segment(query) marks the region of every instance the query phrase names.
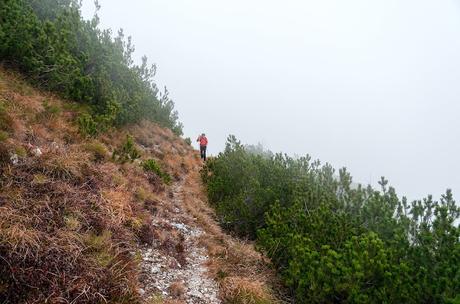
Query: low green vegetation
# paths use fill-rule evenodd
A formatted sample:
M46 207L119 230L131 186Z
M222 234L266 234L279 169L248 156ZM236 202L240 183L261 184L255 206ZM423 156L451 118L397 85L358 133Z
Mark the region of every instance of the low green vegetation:
M103 122L99 121L101 117L96 117L97 121L91 115L87 113L83 113L78 117L77 121L80 133L85 136L88 137L94 137L101 133L101 132L106 130L107 127Z
M460 209L456 204L449 189L437 202L430 196L409 203L405 198L400 198L383 177L380 182L380 190L353 184L351 175L343 168L337 174L330 165L311 160L309 156L297 158L246 148L231 135L228 140L225 150L217 157L208 161L202 172L202 177L206 185L209 199L215 208L223 226L234 233L256 240L260 249L270 257L298 303L460 303L460 230L457 223L460 216Z
M115 35L109 30L100 30L99 19L96 14L92 20L83 20L80 9L81 1L73 0L0 0L0 64L17 69L23 73L29 81L42 88L56 93L65 98L91 105L90 116L86 115L79 119L80 130L86 135L93 136L102 130L111 126L119 126L145 119L153 121L172 130L177 134L182 134L182 126L178 121L177 113L167 91L161 93L153 81L156 70L155 66L149 66L145 57L140 65L134 64L132 57L134 47L130 37L126 38L122 30ZM55 109L49 108L46 113L53 114Z
M96 162L100 162L104 161L107 157L108 152L106 148L102 143L95 141L88 143L84 146L85 150L93 155L93 160Z
M12 131L13 120L12 119L8 113L7 109L4 103L0 101L0 129L1 131L10 132Z
M145 171L154 173L155 174L161 178L165 184L169 185L171 182L171 176L166 172L161 169L161 168L154 159L148 159L142 163L142 166Z
M132 136L128 135L127 134L126 139L124 142L118 149L114 150L114 151L112 155L112 159L120 163L132 162L137 159L141 156L139 151L136 147Z
M93 234L89 234L85 235L83 241L87 247L87 251L91 252L94 259L97 264L102 267L107 267L115 260L115 256L111 251L110 253L111 233L108 231L104 231L99 235Z
M60 115L61 111L61 108L55 105L51 105L46 99L43 103L44 110L43 113L44 114L46 118L50 119L54 118L59 115Z
M25 157L27 156L27 152L25 148L22 146L16 146L14 150L16 155L18 155L20 157Z
M0 142L6 141L8 138L9 137L7 132L0 130Z

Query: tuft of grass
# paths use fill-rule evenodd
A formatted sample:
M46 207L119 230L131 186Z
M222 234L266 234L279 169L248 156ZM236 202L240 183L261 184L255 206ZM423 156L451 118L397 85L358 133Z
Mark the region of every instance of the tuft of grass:
M142 252L140 249L136 249L134 256L134 261L138 266L141 262L142 264L143 259Z
M15 149L15 153L20 157L25 157L27 156L27 152L25 148L22 146L16 146Z
M84 236L83 240L86 246L91 249L97 251L110 246L111 240L112 235L110 231L106 230L104 230L101 234L97 235L98 234L91 233L84 235Z
M110 231L104 230L99 236L93 233L87 234L84 238L84 242L95 261L100 267L106 267L110 265L114 261L116 257L111 251L111 243L112 235Z
M84 146L84 148L87 152L91 153L95 162L101 162L105 160L106 160L108 152L106 148L102 143L95 141L88 143Z
M136 148L133 137L129 135L127 135L125 141L122 146L117 149L113 152L112 159L120 163L125 163L129 161L132 162L135 160L140 158L140 151Z
M73 231L77 231L81 228L81 224L77 217L70 215L64 217L64 221L67 228Z
M156 162L154 159L148 159L142 163L142 166L145 171L154 173L162 179L164 183L168 185L171 184L171 177L168 173L164 172Z
M9 137L8 133L4 131L0 130L0 142L6 141Z
M86 168L87 168L86 157L85 153L75 152L71 152L58 154L56 155L49 155L45 154L42 161L38 165L42 173L49 177L66 181L72 181L74 182L81 181Z
M6 107L3 102L0 102L0 130L7 131L5 132L10 132L12 131L13 121L12 117L9 115Z
M273 304L277 302L272 295L267 291L263 283L256 281L251 281L238 277L229 277L223 280L221 291L222 291L224 302L231 304Z
M9 84L12 90L17 92L21 94L21 95L28 96L33 95L34 91L33 90L24 80L17 78L9 78L10 82Z
M148 192L145 188L141 187L138 187L135 193L135 197L137 201L141 202L145 202L149 197L150 196Z
M77 122L79 130L79 131L83 136L88 137L96 137L100 132L100 130L97 122L95 121L91 115L87 113L83 113L77 118Z
M61 113L61 109L59 106L50 104L48 100L43 101L44 111L48 117L52 118L56 117Z
M46 122L50 120L52 120L56 118L60 115L62 111L60 107L54 104L51 104L47 98L43 102L43 111L38 113L37 112L36 118L38 122Z
M112 253L106 250L103 250L96 252L94 255L96 261L99 266L103 267L107 267L114 261L115 257Z
M112 183L116 186L123 186L127 184L127 180L123 175L119 173L116 173L112 175L111 178Z
M221 269L219 269L216 274L217 279L220 281L226 278L227 276L228 278L228 273Z
M150 298L147 303L150 304L161 304L165 303L165 302L162 296L158 294L159 295L155 295Z
M32 183L35 184L42 185L47 183L48 181L48 179L45 175L41 174L36 174L33 176L33 180Z
M140 218L136 217L132 217L128 219L127 224L130 228L136 231L140 230L143 226L143 220Z
M4 163L8 163L10 160L10 154L8 149L6 145L1 141L0 142L0 165Z
M91 109L90 105L84 103L80 103L76 102L67 101L61 104L64 111L66 111L81 114L85 113L89 113Z

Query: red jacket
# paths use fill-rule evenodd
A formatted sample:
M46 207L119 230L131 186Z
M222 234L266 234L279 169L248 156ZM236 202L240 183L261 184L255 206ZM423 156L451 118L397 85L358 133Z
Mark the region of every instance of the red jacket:
M207 136L199 136L197 140L198 141L200 142L200 146L207 146L208 142L208 141L206 137Z

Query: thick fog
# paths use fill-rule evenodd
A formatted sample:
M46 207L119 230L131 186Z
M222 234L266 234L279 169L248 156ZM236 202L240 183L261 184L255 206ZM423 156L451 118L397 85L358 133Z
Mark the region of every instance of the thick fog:
M437 197L449 187L453 189L455 198L460 197L460 2L447 0L349 0L286 1L252 0L221 1L217 0L98 0L102 7L99 14L102 28L124 29L126 34L133 36L137 60L144 54L158 66L157 83L168 88L185 127L185 135L194 139L203 131L209 136L209 152L214 155L223 150L227 134L234 134L245 143L261 143L269 149L295 155L309 154L337 167L346 166L357 182L376 184L381 175L387 177L400 195L418 198L430 193ZM89 19L95 10L92 0L83 0L83 13Z

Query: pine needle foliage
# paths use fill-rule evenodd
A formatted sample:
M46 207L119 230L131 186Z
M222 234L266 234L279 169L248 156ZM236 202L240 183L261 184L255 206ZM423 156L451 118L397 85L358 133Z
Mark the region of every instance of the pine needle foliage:
M279 154L255 153L242 145L234 136L230 136L225 151L208 161L202 172L202 177L207 186L208 198L215 208L223 226L239 235L255 239L260 249L272 259L285 283L290 288L298 303L460 303L460 229L458 225L460 210L449 189L437 202L430 196L409 203L406 198L399 198L394 188L388 186L388 181L382 177L379 190L352 183L352 176L343 168L337 174L330 165L311 160L309 156L297 158Z
M148 159L142 163L142 166L145 171L154 173L155 174L161 178L165 184L169 185L172 182L171 177L167 172L163 171L156 161L153 159Z
M136 148L133 137L131 135L127 135L125 140L124 142L118 149L114 150L114 151L112 155L112 159L120 163L132 162L137 159L141 157L141 155L138 149Z
M134 64L132 57L134 46L130 37L126 38L122 29L115 36L111 30L100 30L97 13L91 20L83 20L80 9L81 3L76 0L0 0L0 64L18 69L35 85L58 94L65 98L92 105L91 120L87 117L82 117L79 121L82 132L93 137L98 131L111 126L119 126L147 119L171 129L177 134L182 134L182 126L178 121L178 116L167 90L161 93L153 81L156 70L155 65L149 65L145 56L140 65Z

